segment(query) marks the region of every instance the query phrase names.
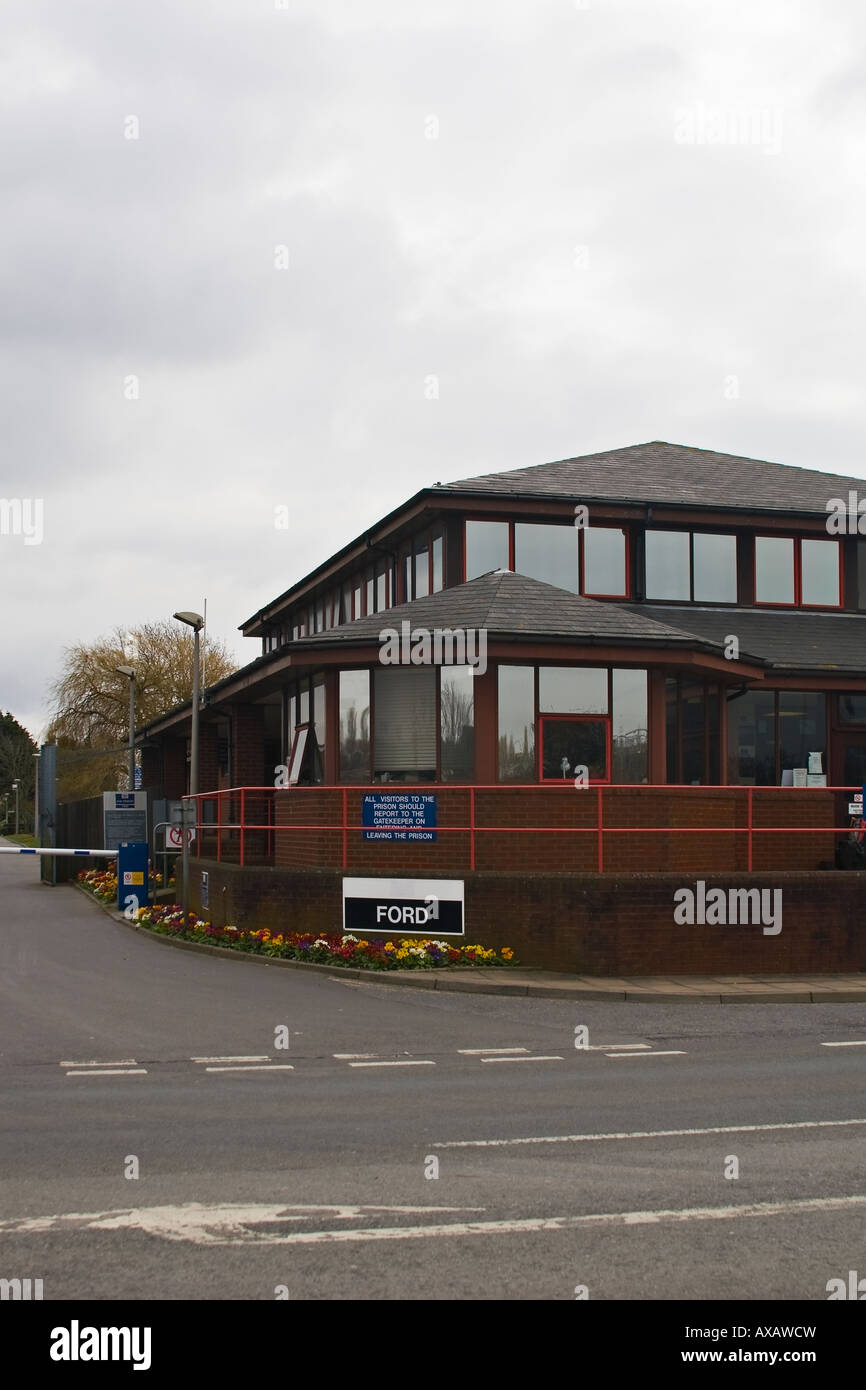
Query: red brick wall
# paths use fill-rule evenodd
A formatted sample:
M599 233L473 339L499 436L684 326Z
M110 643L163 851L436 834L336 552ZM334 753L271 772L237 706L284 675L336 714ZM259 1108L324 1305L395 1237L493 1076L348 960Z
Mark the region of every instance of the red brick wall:
M738 787L689 789L649 786L633 789L610 787L603 792L603 869L612 873L683 872L705 873L747 870L748 789ZM589 873L598 869L598 796L597 789L505 787L475 791L476 870ZM828 830L794 834L754 834L753 869L815 869L834 860L834 796L821 789L756 788L753 793L754 827L819 826ZM276 793L276 867L340 867L343 862L342 808L345 795L349 826L360 826L363 789L297 788ZM356 829L346 836L346 869L357 872L415 874L420 872L461 873L471 869L471 836L455 828L470 824L470 792L437 785L437 843L367 843ZM699 833L702 827L740 828L742 833ZM630 833L633 826L646 826L653 833ZM293 824L332 828L292 830Z
M683 874L563 874L520 872L482 872L464 875L466 902L466 940L513 947L522 963L547 969L606 976L717 974L792 974L866 970L866 935L861 926L865 874L830 871L742 875L705 874L706 887L782 890L782 930L777 936L764 935L761 924L736 926L680 925L674 922L675 892L685 886L695 891L695 876ZM340 931L342 920L342 876L338 871L240 867L208 861L193 861L192 885L194 906L199 907L200 868L209 870L210 907L207 915L218 925L265 926L287 930Z

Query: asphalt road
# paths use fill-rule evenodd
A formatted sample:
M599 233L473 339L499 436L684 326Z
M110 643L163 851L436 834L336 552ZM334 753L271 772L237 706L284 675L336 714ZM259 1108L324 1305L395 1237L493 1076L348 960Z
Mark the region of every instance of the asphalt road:
M866 1044L866 1004L756 1005L569 1003L404 990L178 951L114 922L71 888L41 886L34 859L0 855L0 1278L42 1278L46 1299L573 1299L581 1286L591 1299L827 1299L827 1280L866 1273ZM577 1027L588 1027L589 1049L574 1048Z

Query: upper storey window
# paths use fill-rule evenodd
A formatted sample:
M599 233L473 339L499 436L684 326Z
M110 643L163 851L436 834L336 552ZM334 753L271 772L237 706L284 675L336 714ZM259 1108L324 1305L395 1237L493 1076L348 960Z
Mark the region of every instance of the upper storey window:
M839 607L841 603L839 542L832 540L768 536L756 536L755 541L755 600L757 604L793 606Z
M510 568L509 522L474 521L470 520L465 523L465 577L468 581L495 569L506 569Z
M698 532L647 530L645 554L646 574L645 590L647 599L689 602L737 603L736 537L729 535Z
M628 593L628 576L626 535L622 528L610 527L579 528L569 524L526 522L494 522L466 521L465 577L468 581L492 570L512 568L518 573L573 593L607 597L626 597Z

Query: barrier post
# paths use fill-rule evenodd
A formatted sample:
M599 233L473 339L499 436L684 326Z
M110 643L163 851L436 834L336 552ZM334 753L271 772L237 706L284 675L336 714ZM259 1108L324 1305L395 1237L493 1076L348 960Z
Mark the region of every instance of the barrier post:
M348 832L347 827L348 805L348 789L344 787L342 790L342 868L344 871L347 867L347 836Z
M753 869L753 786L748 786L747 805L748 845L747 856L747 871L751 873Z
M245 788L241 788L240 809L240 866L243 868L245 861Z

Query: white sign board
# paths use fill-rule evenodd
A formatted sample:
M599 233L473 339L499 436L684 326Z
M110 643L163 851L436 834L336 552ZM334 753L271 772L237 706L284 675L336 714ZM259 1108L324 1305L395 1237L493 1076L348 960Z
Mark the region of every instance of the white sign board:
M384 933L389 936L420 934L433 937L464 934L464 884L462 880L422 880L345 877L343 881L343 919L345 932Z

